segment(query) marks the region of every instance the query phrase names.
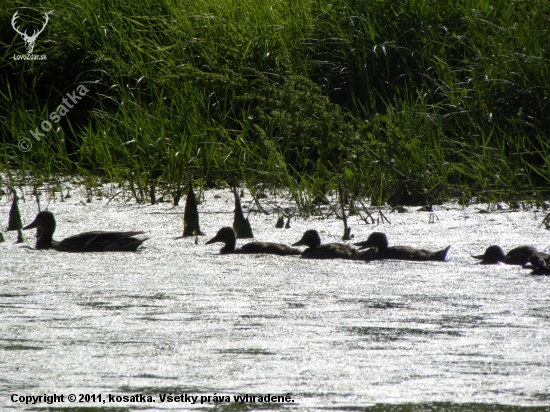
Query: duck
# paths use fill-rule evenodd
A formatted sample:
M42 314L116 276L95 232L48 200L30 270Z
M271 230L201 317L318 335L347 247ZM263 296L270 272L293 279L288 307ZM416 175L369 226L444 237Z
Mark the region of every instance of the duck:
M39 250L48 249L64 252L89 252L134 251L148 238L136 238L135 236L146 233L142 231L128 231L124 232L110 231L95 231L82 233L68 237L60 241L53 240L53 235L56 228L56 221L53 213L49 211L41 211L37 215L34 221L30 224L24 227L23 230L38 228L37 233L39 236L36 241L35 248Z
M529 257L529 265L524 267L533 268L532 275L550 275L550 255L543 253L535 253Z
M473 258L481 260L480 264L496 264L500 262L512 265L526 265L532 255L538 252L535 247L524 245L525 246L520 246L510 250L506 255L503 249L497 245L493 245L488 247L482 255L472 255Z
M364 260L368 260L368 256L360 256L357 252L357 250L346 244L338 243L321 244L321 238L317 230L306 230L299 241L295 242L292 246L308 246L301 254L301 258L314 259L357 259L364 258Z
M251 242L244 245L239 248L236 248L236 234L233 228L229 227L222 227L213 238L206 242L207 245L215 243L224 243L224 246L220 249L220 254L272 254L284 256L287 255L301 255L301 250L282 244L266 242Z
M386 234L379 232L372 232L369 236L366 241L355 243L354 245L360 247L360 250L369 247L373 249L371 259L377 260L386 259L421 261L445 261L448 252L451 246L438 251L430 251L423 249L417 249L407 246L388 246L388 240Z

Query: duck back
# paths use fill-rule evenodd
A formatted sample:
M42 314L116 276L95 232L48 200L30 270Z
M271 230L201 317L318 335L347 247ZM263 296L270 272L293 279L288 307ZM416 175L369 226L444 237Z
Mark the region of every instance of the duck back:
M234 253L247 254L272 254L284 256L289 255L300 255L302 252L298 249L282 244L273 243L269 242L250 242L237 249L236 249Z
M520 246L510 250L506 255L504 261L505 264L516 265L524 265L528 263L530 257L537 252L537 248L530 246Z
M71 252L91 252L114 251L135 251L147 238L135 238L134 236L140 235L146 233L141 231L130 231L128 232L87 232L72 236L57 242L52 242L52 248L58 251Z
M306 248L302 254L302 258L313 259L357 259L357 253L355 249L348 245L339 243L331 243L327 244L323 244L314 248Z
M445 261L448 252L450 248L450 246L444 249L437 251L431 251L423 249L418 249L406 246L392 246L380 251L376 254L376 259L392 259L399 260L422 261Z

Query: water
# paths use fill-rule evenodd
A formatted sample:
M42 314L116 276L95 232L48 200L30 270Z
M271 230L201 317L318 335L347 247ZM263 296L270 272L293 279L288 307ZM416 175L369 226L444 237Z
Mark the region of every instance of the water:
M550 277L530 276L528 271L516 266L480 266L469 256L497 243L505 249L528 243L543 249L550 245L550 231L537 228L545 214L535 211L479 213L480 206L463 207L450 205L436 208L437 222L429 225L429 212L387 213L392 225L367 225L354 216L348 221L358 242L374 230L387 232L391 244L406 244L436 250L452 244L447 262L386 262L315 261L273 256L219 256L220 244L204 245L220 227L232 224L232 194L222 191L208 191L199 210L204 237L181 239L182 220L168 203L153 206L101 200L85 203L77 193L64 202L51 202L49 208L57 217L57 240L87 230L146 230L151 238L138 253L71 254L31 249L34 235L28 231L29 244L17 245L11 231L0 248L0 405L7 409L90 408L94 410L145 410L184 409L255 410L261 408L300 410L499 410L510 404L509 410L550 410ZM257 240L295 243L307 228L319 229L324 242L338 241L343 231L341 222L333 219L292 220L290 229L274 229L276 216L251 213L250 218ZM290 395L292 403L234 403L234 395ZM64 403L27 405L10 400L12 396L48 395L64 394ZM198 396L197 403L161 402L159 394ZM25 225L34 220L36 204L28 199L20 204ZM68 394L102 394L101 401L68 403ZM156 402L132 403L109 396L147 395ZM4 197L0 203L0 215L6 223L10 202ZM229 396L231 402L212 402L214 396Z

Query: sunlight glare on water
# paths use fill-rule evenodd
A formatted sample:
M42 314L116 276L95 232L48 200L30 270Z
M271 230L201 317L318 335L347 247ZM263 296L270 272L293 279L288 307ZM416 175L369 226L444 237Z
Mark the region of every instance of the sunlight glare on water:
M469 255L482 253L490 244L499 244L506 250L526 243L543 250L550 245L550 231L538 227L544 212L506 210L487 214L478 212L487 206L436 206L436 223L429 224L429 213L410 208L408 213L386 213L392 224L368 225L353 215L348 219L356 242L365 239L373 231L385 231L391 245L404 244L435 250L452 245L447 262L378 261L369 263L337 260L315 261L289 256L218 255L221 244L204 245L220 228L232 224L233 199L229 191L209 190L199 208L203 237L181 239L183 207L173 208L170 204L148 205L101 200L85 203L78 196L48 205L57 218L56 240L88 230L144 230L150 238L138 253L74 254L34 250L34 233L27 231L28 244L15 244L15 233L5 233L6 242L0 244L0 406L25 408L10 401L11 394L76 393L129 395L140 393L154 396L156 403L138 405L143 410L221 407L215 404L159 403L158 393L206 395L291 395L294 402L285 404L285 409L355 409L375 404L426 404L441 402L542 406L550 404L550 277L531 275L519 266L481 266ZM325 242L337 242L344 231L341 221L334 219L292 219L290 229L274 229L277 215L250 214L255 240L294 244L306 229L317 229ZM24 225L32 222L37 211L35 202L19 202ZM5 198L0 202L0 213L6 223L11 201ZM104 406L133 407L127 403L115 403ZM247 195L242 204L255 208ZM272 206L267 199L264 205L269 212Z

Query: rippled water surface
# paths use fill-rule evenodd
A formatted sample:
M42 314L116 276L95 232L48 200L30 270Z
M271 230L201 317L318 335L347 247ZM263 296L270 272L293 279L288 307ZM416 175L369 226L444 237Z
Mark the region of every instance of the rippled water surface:
M448 410L500 410L502 404L541 410L550 403L550 276L533 276L518 266L479 266L470 256L495 243L506 249L528 243L544 249L550 245L550 231L538 227L545 213L532 211L479 213L484 206L437 206L435 223L429 224L430 213L410 209L407 213L386 213L392 224L368 225L354 216L348 220L356 240L363 240L374 230L387 232L391 244L406 244L436 250L452 244L447 262L384 262L314 261L294 257L217 255L220 245L204 245L220 227L232 224L233 199L229 192L209 191L199 209L204 237L182 239L181 207L140 205L102 200L85 203L76 195L66 201L49 203L57 219L56 239L91 230L146 230L151 238L138 253L73 254L33 250L34 234L28 232L28 244L15 244L16 235L10 231L0 249L0 405L5 408L121 408L147 410L202 408L226 410L272 409L401 410ZM294 243L306 229L318 229L325 242L338 241L343 231L341 221L333 219L292 220L290 229L274 229L276 215L250 214L256 240ZM101 402L26 405L12 402L12 394L23 395L64 394L103 394ZM231 402L199 404L160 402L159 394L230 397ZM235 404L233 395L290 395L293 402ZM155 403L103 402L109 394L118 396L151 395ZM28 199L19 204L25 225L33 221L37 205ZM4 197L0 202L1 225L6 226L10 202Z

